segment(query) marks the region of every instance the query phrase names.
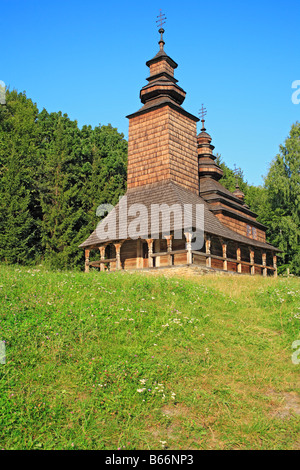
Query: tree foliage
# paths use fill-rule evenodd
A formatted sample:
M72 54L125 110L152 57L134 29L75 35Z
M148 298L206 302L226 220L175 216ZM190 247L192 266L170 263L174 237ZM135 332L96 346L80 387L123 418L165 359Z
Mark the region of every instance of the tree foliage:
M6 106L0 106L0 238L0 258L11 262L26 263L36 259L40 253L40 229L39 222L41 213L38 197L38 189L36 177L36 169L38 165L37 145L38 141L38 130L36 122L38 111L35 104L30 100L26 98L25 93L18 94L14 91L7 94Z
M91 233L97 222L96 207L103 202L114 204L125 191L126 185L127 143L123 135L110 125L97 127L85 126L80 130L77 123L61 112L48 113L44 108L40 113L35 104L22 93L7 91L6 106L0 106L0 260L12 263L29 263L43 260L51 266L61 268L83 265L83 250L78 249L78 245Z
M269 240L283 251L282 260L283 267L289 267L292 273L300 275L300 123L296 123L292 127L289 135L284 144L280 146L280 151L271 164L269 171L265 180L265 186L267 194L265 209L265 222L269 227Z

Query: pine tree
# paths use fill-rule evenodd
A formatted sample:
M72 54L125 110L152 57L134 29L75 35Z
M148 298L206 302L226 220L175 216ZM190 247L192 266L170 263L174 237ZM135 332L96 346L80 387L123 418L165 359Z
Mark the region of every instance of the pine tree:
M40 198L43 215L41 225L41 238L45 259L51 266L60 268L73 267L82 259L82 254L78 247L83 235L83 228L87 221L81 204L83 188L81 179L82 167L80 133L76 121L71 121L68 116L57 113L48 114L45 109L39 114L38 123L41 143L39 153L40 158L39 177Z
M123 135L110 125L97 127L85 126L80 130L77 123L61 112L49 114L44 108L40 113L35 104L22 93L7 91L6 105L0 105L0 259L12 263L32 263L44 258L51 266L61 268L83 266L83 251L77 247L90 233L97 224L96 208L102 203L116 204L126 188L127 143Z
M265 221L269 227L269 240L283 251L281 272L288 266L290 271L298 275L300 274L300 123L296 123L292 127L289 135L284 144L280 146L280 153L276 156L271 165L265 181L265 185L267 192L267 204L265 210Z
M37 182L35 177L37 165L37 143L38 137L36 123L38 109L24 93L11 92L7 91L6 96L6 105L2 105L0 111L0 259L12 263L25 263L32 262L40 256L39 227L41 211L37 195Z
M89 126L84 126L80 131L76 121L71 121L67 116L60 113L48 113L43 109L38 118L38 123L40 135L40 146L39 155L40 159L39 176L40 198L42 210L41 237L46 261L53 267L73 267L77 265L83 265L83 251L77 247L91 232L97 225L96 208L103 203L117 204L119 197L125 192L126 180L127 144L123 135L110 125L106 126L99 126L94 129Z
M99 125L91 132L89 144L89 166L86 162L87 189L86 196L89 202L90 229L94 229L98 221L96 214L97 207L102 204L108 203L114 205L118 202L120 197L125 193L126 189L127 167L127 143L123 135L110 125L104 126Z

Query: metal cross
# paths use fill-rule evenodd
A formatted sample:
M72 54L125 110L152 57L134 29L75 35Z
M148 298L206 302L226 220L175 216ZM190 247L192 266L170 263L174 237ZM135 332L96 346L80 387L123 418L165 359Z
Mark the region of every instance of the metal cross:
M239 188L239 184L238 180L239 176L239 170L236 166L236 164L234 164L234 167L233 172L235 176L236 182L236 188Z
M163 15L161 8L160 10L160 14L157 16L158 20L156 20L157 26L161 29L163 25L164 24L165 24L167 18L166 17L164 13Z
M206 108L203 107L203 103L202 106L202 107L199 111L199 115L202 119L203 122L204 120L205 115L206 117L207 112Z

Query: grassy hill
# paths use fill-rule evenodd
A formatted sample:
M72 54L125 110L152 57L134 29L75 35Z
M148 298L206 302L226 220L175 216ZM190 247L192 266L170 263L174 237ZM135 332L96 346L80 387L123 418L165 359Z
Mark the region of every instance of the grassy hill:
M197 276L189 278L167 277L161 272L155 275L143 273L102 273L50 272L43 269L0 266L0 339L6 342L6 364L0 364L0 448L9 449L299 449L300 400L299 395L299 366L292 359L292 343L300 338L300 278L278 279L244 276Z

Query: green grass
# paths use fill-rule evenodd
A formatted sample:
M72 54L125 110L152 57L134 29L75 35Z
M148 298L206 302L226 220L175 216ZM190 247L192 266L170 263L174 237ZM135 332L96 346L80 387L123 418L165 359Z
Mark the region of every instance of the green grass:
M192 278L166 277L161 270L157 275L133 273L103 273L51 272L44 269L0 266L0 339L6 342L7 363L0 366L0 448L7 449L299 449L300 402L299 397L299 365L292 363L292 343L300 338L300 278L278 279L244 276L196 276Z

